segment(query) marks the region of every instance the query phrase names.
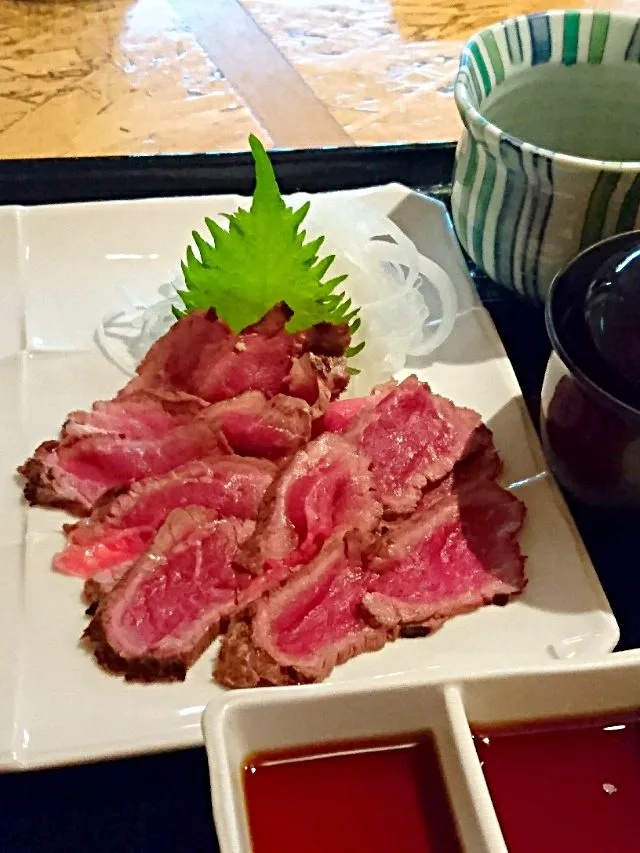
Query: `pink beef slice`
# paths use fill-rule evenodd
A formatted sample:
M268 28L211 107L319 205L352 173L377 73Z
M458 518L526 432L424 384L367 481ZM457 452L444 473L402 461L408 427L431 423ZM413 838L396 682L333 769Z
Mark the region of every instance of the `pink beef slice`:
M307 443L311 434L312 415L310 407L304 400L283 394L279 394L268 400L261 391L248 391L235 398L212 405L198 416L221 430L233 451L237 454L276 460L289 456Z
M235 552L252 527L254 522L232 519L217 519L216 514L197 507L172 511L157 534L149 551L139 559L100 604L84 635L92 645L96 659L105 669L135 681L184 680L187 671L217 635L223 622L235 610L236 582L232 563Z
M153 533L150 532L148 541L146 546L141 548L138 554L131 560L124 561L98 572L90 578L85 581L83 589L83 599L88 606L86 614L91 616L95 611L99 602L112 591L115 586L134 564L136 560L147 550L153 540Z
M460 472L458 479L468 481L484 479L493 480L497 479L502 472L503 464L494 445L493 432L483 423L476 431L466 457L456 464L453 473Z
M362 600L374 623L390 629L418 625L436 628L446 619L492 602L502 605L525 588L524 561L517 539L525 517L525 507L516 497L491 481L480 481L476 485L445 496L435 505L426 500L409 519L392 524L377 544L367 566L375 576Z
M284 395L268 399L260 392L254 390L231 400L208 406L195 416L173 416L175 425L169 429L148 430L146 435L137 433L133 426L127 435L125 422L120 434L94 431L75 438L69 435L61 444L45 443L21 470L27 479L25 494L30 503L49 503L86 512L109 489L125 485L142 477L163 473L163 458L179 463L203 456L209 446L232 450L239 454L276 459L290 455L307 442L311 433L311 410L305 401ZM106 404L110 408L122 406L127 412L132 402L126 399ZM160 424L160 413L151 405L152 413L150 419L155 426ZM136 406L147 405L149 400L136 402Z
M486 426L482 425L475 434L475 439L471 453L455 465L453 471L442 480L435 484L429 486L424 492L419 505L423 510L436 504L445 497L473 488L482 482L493 481L498 478L502 470L502 462L494 446L492 433Z
M164 405L162 400L149 395L142 394L130 399L121 400L99 401L95 403L90 411L77 411L70 413L62 429L62 438L79 438L91 435L108 435L125 439L160 438L176 426L189 422L204 404L184 406L177 412L170 404Z
M325 431L336 433L344 433L351 424L355 417L365 410L374 407L373 398L369 397L357 397L355 398L338 399L333 401L329 404L322 420L322 426Z
M295 361L306 353L338 359L332 366L331 375L343 374L344 384L335 389L334 395L341 391L347 380L344 353L349 343L349 333L347 327L322 325L303 332L290 335L284 327L291 314L285 306L276 306L260 322L236 335L211 311L194 312L179 320L151 349L137 370L138 375L120 394L125 397L142 389L172 388L193 395L213 403L232 398L249 390L260 390L268 397L281 393L294 394L297 388L295 376L300 372L293 369L294 379L289 380ZM313 382L302 383L300 396L312 406L316 403L324 386L329 382L323 365L313 366Z
M427 384L419 382L415 376L410 376L400 384L389 389L372 408L365 408L354 420L343 435L369 457L377 494L388 513L399 515L410 513L416 506L425 487L440 480L452 471L454 465L474 449L476 432L482 423L479 415L472 410L458 407L447 399L432 393Z
M119 393L122 398L138 392L168 388L174 390L188 391L189 379L196 369L205 349L214 348L224 342L231 334L226 325L219 321L213 311L198 311L187 315L174 324L149 350L136 371L138 375Z
M25 496L30 503L55 505L84 515L106 490L149 476L154 476L207 452L213 438L208 433L206 405L235 397L252 390L260 392L265 399L277 398L271 409L265 408L260 420L225 417L225 429L233 431L239 453L274 457L291 452L308 438L307 419L321 414L330 398L343 390L348 377L344 352L349 342L348 327L322 324L291 336L283 327L291 313L285 307L276 306L262 321L236 336L211 312L195 312L181 319L152 347L138 369L138 375L119 394L115 401L98 402L91 412L73 412L63 427L62 442L45 441L18 471L26 477ZM302 394L299 405L290 402L291 389ZM189 420L200 412L206 422L192 425ZM316 377L316 391L310 391L309 375ZM293 364L305 355L305 361L297 372ZM186 451L190 443L199 445L195 452ZM166 465L172 455L177 457Z
M192 461L162 477L152 478L136 483L110 501L95 508L91 517L67 528L67 544L63 551L54 557L53 567L60 572L85 578L101 575L101 586L108 582L109 569L117 576L122 563L128 565L145 551L171 510L197 505L216 512L219 517L236 517L242 519L255 519L263 495L275 476L276 466L266 460L228 456Z
M374 408L377 402L397 386L395 379L375 387L367 397L356 397L332 400L328 405L320 424L324 431L339 433L344 433L352 424L357 416L364 411Z
M339 436L326 433L314 440L296 454L268 489L259 512L255 532L238 556L238 563L254 575L259 575L272 563L293 567L307 562L317 554L323 543L337 531L357 529L364 537L376 528L382 513L382 508L374 496L372 476L368 470L369 462L354 446Z
M163 436L139 439L125 439L103 434L45 442L38 447L32 457L18 469L26 481L24 488L25 497L30 504L55 506L65 508L80 515L86 515L106 492L149 477L162 475L194 459L229 453L230 449L224 437L216 427L205 420L197 420L175 427Z
M233 620L223 642L214 667L214 677L220 684L235 688L316 682L325 679L335 666L363 652L376 651L397 635L397 629L371 625L366 620L360 603L367 586L367 576L358 562L352 562L347 555L342 537L336 536L326 543L314 560L290 578L285 585L258 600L249 611Z

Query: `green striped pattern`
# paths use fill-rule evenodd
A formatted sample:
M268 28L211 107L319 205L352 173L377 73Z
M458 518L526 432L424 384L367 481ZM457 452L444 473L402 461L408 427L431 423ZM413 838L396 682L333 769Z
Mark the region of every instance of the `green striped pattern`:
M570 66L580 61L596 64L603 63L610 27L611 13L572 10L561 13L539 13L521 16L484 30L472 39L463 50L460 69L464 71L462 83L467 86L469 96L476 106L507 78L520 71L526 59L533 65L554 62ZM627 39L620 42L618 52L628 61L640 61L640 25L636 30L631 26Z
M580 13L576 11L567 11L564 16L563 44L562 49L562 63L568 66L576 64L578 56L578 44L580 28Z
M486 29L471 39L462 53L454 94L466 127L457 151L452 198L453 222L462 245L475 262L499 282L535 299L544 299L554 276L579 250L611 234L640 227L640 175L630 167L622 168L572 165L556 155L549 156L498 131L481 117L482 105L495 89L527 68L548 63L568 66L617 62L640 63L640 20L614 13L571 10L519 16Z
M610 19L610 14L606 12L594 12L592 16L589 43L588 62L591 64L599 64L602 62L606 45Z
M585 215L581 233L580 249L584 249L598 241L603 234L605 221L611 200L620 176L614 172L602 172L598 174L591 194Z

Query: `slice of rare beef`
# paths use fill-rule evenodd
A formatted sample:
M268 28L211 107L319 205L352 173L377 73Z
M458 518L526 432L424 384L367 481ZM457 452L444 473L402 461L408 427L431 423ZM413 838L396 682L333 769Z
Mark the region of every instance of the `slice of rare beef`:
M335 399L328 405L319 425L325 431L339 433L345 433L357 416L366 410L372 409L378 401L397 386L395 379L373 387L368 397L354 397L342 399Z
M423 493L419 506L423 510L436 504L445 497L473 488L483 482L497 480L502 470L502 462L494 446L492 432L484 424L476 431L471 453L455 465L451 473L438 483L430 485Z
M357 529L363 537L375 529L381 516L382 509L373 492L373 479L368 469L369 461L355 446L337 435L326 433L311 442L294 456L268 489L259 512L255 532L238 556L238 563L256 575L262 573L267 562L276 562L290 567L305 563L316 555L324 542L337 530Z
M137 375L120 392L119 397L126 397L137 393L167 389L189 392L189 379L196 369L205 351L223 344L231 334L227 326L218 319L214 311L195 311L183 317L177 322L159 339L153 344L136 370Z
M135 563L138 558L146 551L153 540L154 532L148 531L149 539L148 544L140 549L133 558L96 572L96 574L86 580L83 587L83 600L88 606L85 615L93 615L99 602L112 591L118 582ZM124 535L130 531L123 531Z
M348 376L344 351L349 342L349 328L324 324L292 335L283 328L291 313L283 306L276 306L258 323L237 336L212 312L195 312L180 319L150 350L138 369L138 374L113 401L99 401L90 412L72 412L64 425L61 442L45 441L19 470L26 479L25 496L30 503L61 506L80 514L86 513L106 490L149 476L160 474L208 451L207 418L220 418L238 454L276 458L292 453L309 438L311 418L320 415L331 398L344 389ZM249 390L263 395L238 402L235 410L210 412L202 405L238 398ZM200 447L192 452L186 449L193 441ZM191 417L206 424L191 424Z
M214 667L214 677L220 684L235 688L316 682L325 679L335 666L363 652L378 650L397 635L396 627L373 626L366 621L361 603L369 579L358 561L352 561L346 552L343 537L335 536L326 543L314 560L294 574L285 585L259 599L248 611L233 620L223 642Z
M390 525L377 543L366 564L374 575L362 603L376 624L389 628L419 625L436 628L447 618L476 609L491 602L503 604L525 588L524 563L517 538L525 517L525 507L516 497L492 481L482 480L446 495L434 505L428 495L411 517Z
M482 423L480 415L469 409L458 407L449 400L432 393L427 384L419 382L413 374L396 386L390 386L373 408L367 407L353 420L343 435L369 457L377 494L388 513L398 515L410 513L416 506L425 487L442 479L474 448L475 433Z
M100 604L84 635L92 644L95 657L103 667L132 681L184 680L187 671L218 634L222 622L235 610L236 588L233 558L240 544L252 528L253 522L234 519L217 519L216 514L197 507L172 511L157 534L149 551L137 561Z
M110 435L117 438L130 439L160 438L176 426L189 422L205 404L201 401L200 403L179 406L164 404L162 400L152 395L141 394L128 399L120 400L98 401L94 403L90 411L75 411L70 413L62 428L62 439L71 438L79 438L91 435Z
M211 405L198 416L222 431L230 446L236 454L276 460L290 455L306 444L311 434L312 413L310 407L303 399L279 393L269 400L261 391L248 391L236 397Z
M319 425L324 431L336 433L345 433L355 418L363 411L373 407L373 397L356 397L354 398L336 399L329 404Z
M67 506L74 503L82 510L89 509L106 491L170 469L175 465L203 455L209 446L235 451L239 455L277 459L289 456L306 443L311 433L311 410L305 401L284 395L268 399L261 392L256 391L204 408L194 417L168 415L152 401L135 400L136 413L141 405L150 412L144 426L136 423L127 428L126 414L132 409L129 399L99 405L107 407L110 425L122 418L120 433L90 429L83 436L74 428L60 444L46 442L21 470L29 480L25 493L30 502ZM86 413L94 420L94 413Z
M255 519L263 496L277 470L274 464L266 460L227 456L192 461L163 476L140 481L112 499L97 506L90 517L75 524L66 526L67 546L53 558L53 567L62 573L88 578L100 573L103 586L110 569L117 574L121 564L130 563L143 553L171 510L191 506L199 506L217 513L218 517L236 517L242 519Z
M191 460L230 453L229 445L221 432L205 420L196 420L176 427L160 438L122 439L109 435L89 435L78 439L68 438L61 442L47 441L39 446L32 457L17 470L26 480L24 496L31 505L47 505L65 508L79 515L86 515L106 492L149 477L163 475Z
M205 348L193 372L187 378L187 389L212 402L229 399L249 390L260 390L268 397L274 396L283 390L283 382L289 373L296 354L296 339L284 329L289 313L277 307L272 309L263 321L235 336L230 329L223 343Z
M337 395L345 386L348 379L344 354L349 344L348 327L323 325L291 335L284 327L292 313L283 305L275 307L258 323L235 335L211 310L194 312L179 320L151 349L137 370L138 375L123 390L120 396L125 397L142 389L169 388L186 392L213 403L232 398L250 390L262 391L268 398L280 393L301 396L311 406L319 405L323 409L326 386L331 386L329 397ZM334 359L329 370L327 363L307 359L299 371L295 369L296 360L307 354ZM305 382L296 381L304 372Z

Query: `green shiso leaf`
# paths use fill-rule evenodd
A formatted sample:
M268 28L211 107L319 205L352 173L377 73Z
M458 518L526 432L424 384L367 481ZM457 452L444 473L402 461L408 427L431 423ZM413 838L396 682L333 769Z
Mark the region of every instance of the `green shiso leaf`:
M226 217L230 226L226 229L209 218L205 220L211 242L194 231L193 240L198 253L189 245L182 266L186 290L179 291L185 310L174 310L177 317L198 309L213 308L236 334L258 321L276 304L284 302L293 313L286 326L287 331L293 333L323 322L336 324L347 323L353 333L359 328L358 310L338 287L345 281L346 274L323 281L335 256L318 257L324 237L305 242L307 233L300 229L309 209L308 201L296 211L287 206L281 195L270 159L260 141L253 134L249 139L255 166L256 185L250 210L239 209ZM361 350L361 345L350 353Z

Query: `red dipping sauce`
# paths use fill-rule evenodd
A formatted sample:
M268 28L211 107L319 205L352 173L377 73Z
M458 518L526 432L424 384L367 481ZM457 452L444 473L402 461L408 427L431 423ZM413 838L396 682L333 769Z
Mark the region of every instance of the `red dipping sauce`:
M420 853L460 853L461 849L447 797L433 739L422 735L409 740L354 742L305 747L290 751L269 752L251 756L244 767L245 794L254 853Z
M625 714L543 721L531 724L487 729L474 728L474 740L509 853L630 853L640 850L640 710Z

